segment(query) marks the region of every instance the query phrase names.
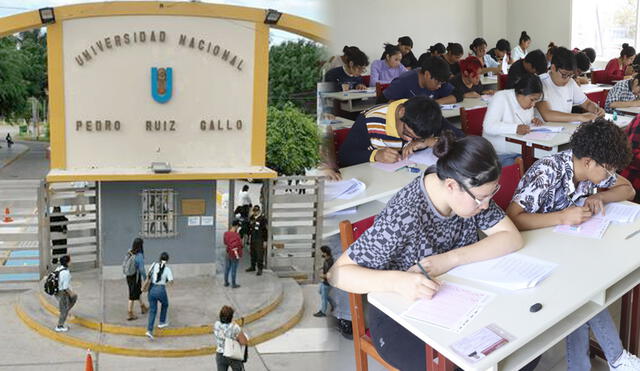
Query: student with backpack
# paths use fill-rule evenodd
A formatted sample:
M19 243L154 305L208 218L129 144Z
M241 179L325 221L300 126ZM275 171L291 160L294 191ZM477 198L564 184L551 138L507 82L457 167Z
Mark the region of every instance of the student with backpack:
M142 282L146 279L146 274L144 264L143 240L140 238L135 238L132 244L132 248L126 253L123 263L123 273L126 277L129 295L128 308L128 316L127 320L134 320L138 318L133 312L135 301L139 301L141 309L141 314L145 314L148 310L148 308L143 302L140 297L141 293Z
M55 296L59 303L59 316L58 323L55 329L56 332L66 332L70 329L65 324L70 309L74 306L77 301L78 297L77 293L73 292L71 288L71 275L69 271L69 264L71 260L69 255L65 255L60 258L60 264L49 276L45 284L45 291L49 294Z

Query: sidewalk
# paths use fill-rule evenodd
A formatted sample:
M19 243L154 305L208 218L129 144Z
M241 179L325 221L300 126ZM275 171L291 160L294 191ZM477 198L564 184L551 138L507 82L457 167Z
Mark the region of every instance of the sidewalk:
M6 141L0 139L0 169L8 165L14 161L22 155L30 149L27 145L19 143L14 143L10 150L7 146Z

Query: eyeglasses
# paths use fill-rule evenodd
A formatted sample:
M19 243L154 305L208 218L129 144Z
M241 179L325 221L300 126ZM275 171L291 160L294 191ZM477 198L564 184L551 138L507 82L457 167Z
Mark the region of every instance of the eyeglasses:
M604 165L600 164L597 164L600 166L606 171L608 176L607 179L611 178L612 177L616 177L617 175L615 171L612 171L608 169Z
M487 196L482 199L479 199L472 193L470 191L462 182L458 181L457 180L458 183L470 197L474 200L476 204L476 208L480 208L483 204L489 202L501 188L501 184L497 184L496 188L492 191L490 195Z
M568 73L564 73L559 70L557 70L557 71L563 79L569 79L574 77L576 75L572 72Z
M406 123L404 116L403 117L399 119L404 123L404 126L401 135L403 137L407 137L411 139L412 140L419 140L422 138L417 137L414 133L410 132L407 124Z

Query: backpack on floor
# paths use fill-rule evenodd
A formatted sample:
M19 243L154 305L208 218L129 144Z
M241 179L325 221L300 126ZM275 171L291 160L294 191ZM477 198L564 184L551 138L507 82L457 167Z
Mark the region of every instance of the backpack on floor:
M56 295L59 291L59 273L66 268L65 268L61 270L55 270L52 272L50 272L45 281L44 286L44 290L47 294L52 295Z
M123 269L123 274L126 276L130 276L136 273L135 255L131 254L131 252L127 252L123 261L122 267Z

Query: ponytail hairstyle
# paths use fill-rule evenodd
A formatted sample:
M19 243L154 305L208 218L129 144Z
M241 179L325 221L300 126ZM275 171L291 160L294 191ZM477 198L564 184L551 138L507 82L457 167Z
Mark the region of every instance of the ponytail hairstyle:
M385 42L384 47L384 52L381 58L381 60L383 60L387 58L387 56L392 56L397 54L401 54L401 50L400 49L397 45L393 45Z
M581 71L582 72L586 72L590 70L591 64L589 57L583 52L579 52L577 53L576 54L576 63L577 69Z
M443 54L446 52L445 46L441 43L436 43L436 44L429 47L428 52L432 54L434 53Z
M469 188L481 186L499 179L501 172L501 166L494 148L492 144L486 139L480 136L467 136L462 138L456 139L451 131L448 130L443 132L433 148L433 153L438 159L436 165L436 170L438 178L442 180L449 178L456 180L464 188Z
M460 72L462 75L465 71L470 77L474 77L479 74L479 70L482 68L482 64L480 62L477 58L473 56L469 56L459 62L460 68Z
M457 43L453 43L449 42L445 50L455 56L460 56L464 54L463 48L461 44Z
M169 256L167 252L162 252L159 259L160 261L160 267L157 275L155 283L160 282L163 273L167 262L169 261Z
M133 255L136 255L138 253L144 253L143 246L143 239L138 237L133 240L132 245L131 251Z
M530 36L525 32L527 31L522 31L519 40L519 44L523 44L521 43L529 41L531 40Z
M535 70L538 75L547 72L547 60L545 55L539 48L530 52L525 56L524 61L530 64Z
M412 39L408 36L405 36L398 38L398 45L402 45L407 46L411 48L413 48L413 43Z
M497 41L495 49L499 50L506 53L510 52L511 48L510 43L508 40L504 39L501 39Z
M634 48L627 43L623 43L625 44L622 44L622 49L620 53L620 57L631 57L635 56L636 53Z
M553 41L550 41L547 47L549 49L547 50L552 49L558 48L557 47Z
M594 49L590 47L583 49L582 52L586 54L589 59L591 63L594 63L596 59L596 54L595 49Z
M469 47L475 54L477 54L476 49L482 46L483 44L486 48L487 43L486 42L483 38L479 37L475 39L474 39L472 43Z
M346 62L347 66L351 61L354 66L360 66L365 67L369 65L369 61L367 55L358 48L356 47L349 47L348 51L346 45L342 52L345 52Z
M514 87L515 93L518 95L522 95L543 94L543 89L542 84L538 76L534 74L529 73L525 73L515 82Z

